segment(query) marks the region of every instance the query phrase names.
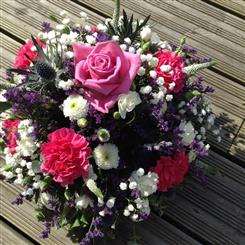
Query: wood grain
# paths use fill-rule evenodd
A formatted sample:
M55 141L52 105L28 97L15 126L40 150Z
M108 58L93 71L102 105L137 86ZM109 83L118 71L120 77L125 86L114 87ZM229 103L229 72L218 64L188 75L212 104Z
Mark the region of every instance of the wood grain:
M15 244L22 245L33 245L33 243L27 239L11 227L7 224L1 220L0 221L0 244L3 245L17 245Z

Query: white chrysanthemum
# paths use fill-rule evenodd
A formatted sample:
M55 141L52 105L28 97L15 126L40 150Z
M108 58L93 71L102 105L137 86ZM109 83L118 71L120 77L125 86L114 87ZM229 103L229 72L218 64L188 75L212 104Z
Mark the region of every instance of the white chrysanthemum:
M119 112L122 118L125 119L126 117L126 113L129 112L133 111L135 107L141 103L142 102L138 93L133 91L129 91L128 94L120 94L118 102Z
M190 145L193 141L195 137L196 133L195 135L195 130L192 124L191 123L191 122L186 123L185 121L184 121L180 123L179 128L179 129L184 132L181 135L182 139L182 143L186 146Z
M89 107L87 100L85 99L80 95L70 95L63 103L63 112L65 117L69 117L71 121L77 120L81 118L85 118L87 115L88 109L88 105Z
M109 143L101 145L100 145L95 148L94 153L94 157L95 161L99 168L106 170L114 168L117 168L119 164L119 152L117 146L113 144Z
M145 198L152 194L156 192L157 190L158 178L159 178L157 174L152 172L148 172L146 175L140 176L137 173L137 171L134 171L131 176L129 180L131 182L136 182L137 184L137 188Z
M71 88L74 84L72 80L70 79L66 80L68 81L60 80L58 84L58 88L62 89L66 91L70 89L71 89Z

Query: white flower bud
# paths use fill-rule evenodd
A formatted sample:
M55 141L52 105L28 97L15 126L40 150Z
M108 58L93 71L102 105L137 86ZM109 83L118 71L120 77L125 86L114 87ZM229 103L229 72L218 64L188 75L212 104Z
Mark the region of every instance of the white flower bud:
M167 96L166 94L166 101L171 101L173 99L173 95L172 94L168 94Z
M142 32L141 30L140 35L142 39L143 40L147 42L148 41L151 39L152 33L151 29L147 26L145 26L144 28L143 26Z
M131 214L130 213L128 209L125 209L123 215L127 217Z
M135 209L133 205L131 204L128 205L128 210L131 212L133 212Z
M152 70L149 72L150 77L154 79L156 79L157 75L156 71Z
M129 190L130 188L132 190L137 188L137 183L135 181L131 181L133 182L130 182L129 186Z
M127 45L125 44L121 44L120 47L123 51L126 51L127 49Z
M113 208L115 204L115 200L117 200L113 197L112 197L106 202L106 206L109 208Z
M145 68L144 67L140 67L137 74L140 76L146 75L145 74Z
M142 94L147 94L151 93L152 89L152 87L148 85L144 87L141 87L140 92Z
M127 184L123 182L121 182L119 186L121 190L124 190L122 191L127 190Z

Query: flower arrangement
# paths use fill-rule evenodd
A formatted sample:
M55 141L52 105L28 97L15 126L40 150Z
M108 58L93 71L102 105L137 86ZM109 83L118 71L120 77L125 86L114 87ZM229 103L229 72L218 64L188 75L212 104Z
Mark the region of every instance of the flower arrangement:
M197 156L204 156L208 154L209 146L206 142L206 132L214 126L214 116L211 112L206 94L212 93L213 89L202 84L202 78L193 76L200 70L215 64L212 60L195 58L195 50L185 45L185 38L181 39L179 47L161 40L148 24L149 16L144 20L136 21L123 12L123 16L119 17L119 6L117 6L112 20L108 19L94 27L88 26L88 16L81 12L81 23L77 24L71 23L65 11L60 12L61 20L51 17L59 23L54 29L47 21L42 24L42 32L28 41L19 49L13 68L7 70L9 83L2 84L1 101L1 122L0 129L2 150L6 164L1 169L1 173L8 182L24 186L24 190L13 203L20 205L24 198L34 202L38 220L44 222L45 228L41 235L42 239L48 237L51 227L66 227L71 238L81 244L91 244L93 240L101 238L115 230L119 217L126 216L135 223L147 219L152 209L159 212L164 205L168 194L181 187L185 177L195 174Z

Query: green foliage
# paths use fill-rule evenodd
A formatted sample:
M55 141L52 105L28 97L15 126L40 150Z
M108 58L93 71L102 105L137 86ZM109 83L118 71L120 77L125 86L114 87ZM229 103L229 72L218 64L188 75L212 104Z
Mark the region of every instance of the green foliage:
M40 188L41 190L46 189L52 180L52 177L50 176L45 176L45 177L40 183Z
M118 35L120 43L123 43L125 38L130 38L133 43L139 36L140 32L142 29L147 23L150 17L150 15L146 17L144 21L143 21L140 25L138 20L136 21L136 25L134 28L134 18L132 14L130 18L129 19L125 11L123 9L123 17L122 22L123 22L121 26L113 27L114 26L110 23L108 23L107 28L108 26L108 31L109 35L113 36L114 35Z
M44 52L42 47L40 46L39 45L34 37L31 35L32 40L35 47L36 47L37 51L45 60L49 61L49 59L45 53Z
M10 108L11 108L11 104L7 102L0 102L0 113L1 113L5 111Z

